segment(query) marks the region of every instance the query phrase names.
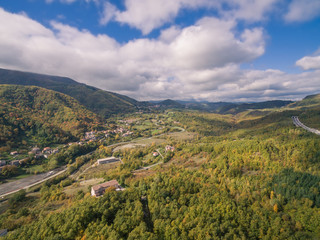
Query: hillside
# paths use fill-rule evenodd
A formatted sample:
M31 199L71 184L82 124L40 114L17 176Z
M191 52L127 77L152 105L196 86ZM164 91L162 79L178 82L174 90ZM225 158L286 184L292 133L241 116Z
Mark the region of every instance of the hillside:
M79 83L69 78L53 76L17 71L2 69L0 69L0 84L32 85L41 87L52 90L69 95L77 100L88 109L104 117L110 116L112 114L122 112L129 112L134 111L139 103L135 100L126 96L102 90L85 84Z
M319 195L320 167L319 157L320 141L319 136L306 132L292 123L291 116L303 114L302 110L275 112L263 118L238 124L233 121L232 116L192 111L173 111L157 116L152 114L140 116L156 122L160 119L166 124L170 121L184 127L185 131L156 137L148 144L122 150L117 153L124 164L104 166L91 166L92 162L85 166L80 179L76 180L71 176L50 181L28 194L21 192L11 198L5 212L0 215L0 227L9 231L6 239L261 239L320 239L320 199ZM116 179L126 190L117 192L111 188L107 189L103 196L97 198L90 195L89 185ZM100 147L90 158L80 157L77 161L94 158L96 160L111 149ZM164 155L165 161L153 155L156 150ZM194 137L183 139L181 136L192 132ZM173 152L164 150L169 145L174 147ZM147 169L140 168L151 164L155 167Z
M297 107L301 108L302 107L320 107L320 94L314 94L316 95L311 95L307 96L303 99L300 101L295 102L289 105L288 107L294 108Z
M0 85L0 146L18 146L22 143L26 144L31 143L42 145L54 143L64 142L77 139L83 136L84 132L93 128L100 123L99 119L96 114L91 112L81 105L74 99L69 96L50 90L33 86Z
M267 109L276 108L280 108L288 105L294 102L288 101L277 100L261 102L251 103L242 103L220 102L206 102L184 101L176 101L168 99L161 102L153 103L163 108L183 108L196 110L224 114L236 114L250 110Z
M157 104L161 106L159 107L170 108L184 108L184 105L176 101L169 99L162 101Z
M219 109L219 113L230 113L234 114L248 110L253 109L262 109L279 108L283 107L293 102L291 101L273 100L274 101L269 101L253 103L235 103L223 106L223 107Z

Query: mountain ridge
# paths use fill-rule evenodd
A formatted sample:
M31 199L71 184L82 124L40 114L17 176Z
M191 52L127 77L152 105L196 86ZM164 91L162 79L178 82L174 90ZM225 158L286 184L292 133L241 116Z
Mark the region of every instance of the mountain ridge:
M86 131L96 128L101 122L100 118L94 113L88 110L84 107L75 99L67 95L40 87L34 86L4 85L0 85L0 145L15 146L19 146L23 141L41 145L71 141L76 140L82 137Z
M112 114L120 112L131 112L137 109L139 102L129 97L123 95L102 90L95 87L80 83L70 78L34 73L13 70L1 69L0 67L0 84L8 84L25 85L41 87L69 95L77 100L88 109L104 117L108 117Z

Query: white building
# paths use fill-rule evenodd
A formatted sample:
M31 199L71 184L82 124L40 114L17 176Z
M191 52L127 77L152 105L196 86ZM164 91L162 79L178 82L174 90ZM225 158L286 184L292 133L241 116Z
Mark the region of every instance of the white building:
M106 158L97 160L98 165L111 163L120 161L120 159L118 158L113 157L110 157Z

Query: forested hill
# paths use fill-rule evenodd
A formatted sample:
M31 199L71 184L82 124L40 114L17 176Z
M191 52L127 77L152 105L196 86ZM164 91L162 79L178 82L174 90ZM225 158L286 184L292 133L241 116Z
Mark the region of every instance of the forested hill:
M83 136L84 132L94 128L101 122L96 114L91 112L81 105L74 99L69 96L50 90L33 86L0 85L0 146L6 145L10 147L15 146L19 146L21 143L26 144L29 142L40 145L44 145L56 142L64 142L78 139L79 137Z
M320 107L320 94L316 94L314 95L310 95L305 97L303 100L295 102L289 105L289 107Z
M69 95L79 101L79 102L90 110L104 117L106 117L112 114L120 112L129 112L134 111L139 103L135 100L126 96L106 91L77 82L69 78L45 75L25 72L2 69L0 69L0 84L32 85L41 87Z

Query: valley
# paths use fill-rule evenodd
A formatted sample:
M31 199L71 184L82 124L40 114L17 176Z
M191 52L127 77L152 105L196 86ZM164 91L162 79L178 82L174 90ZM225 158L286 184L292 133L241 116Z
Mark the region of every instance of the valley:
M33 87L22 85L0 85L1 120L0 126L3 130L1 137L1 158L8 166L2 168L0 190L0 228L8 230L5 239L218 239L248 239L271 238L276 235L280 239L307 239L319 237L320 181L320 137L307 129L319 129L320 103L317 96L310 96L298 102L279 102L224 105L219 109L194 109L189 106L168 101L161 103L145 103L144 108L138 108L134 111L125 111L105 117L92 111L70 96L40 87ZM92 196L92 187L101 183L118 183L121 191L111 187L98 197ZM110 157L117 159L104 164L98 164L98 160Z

